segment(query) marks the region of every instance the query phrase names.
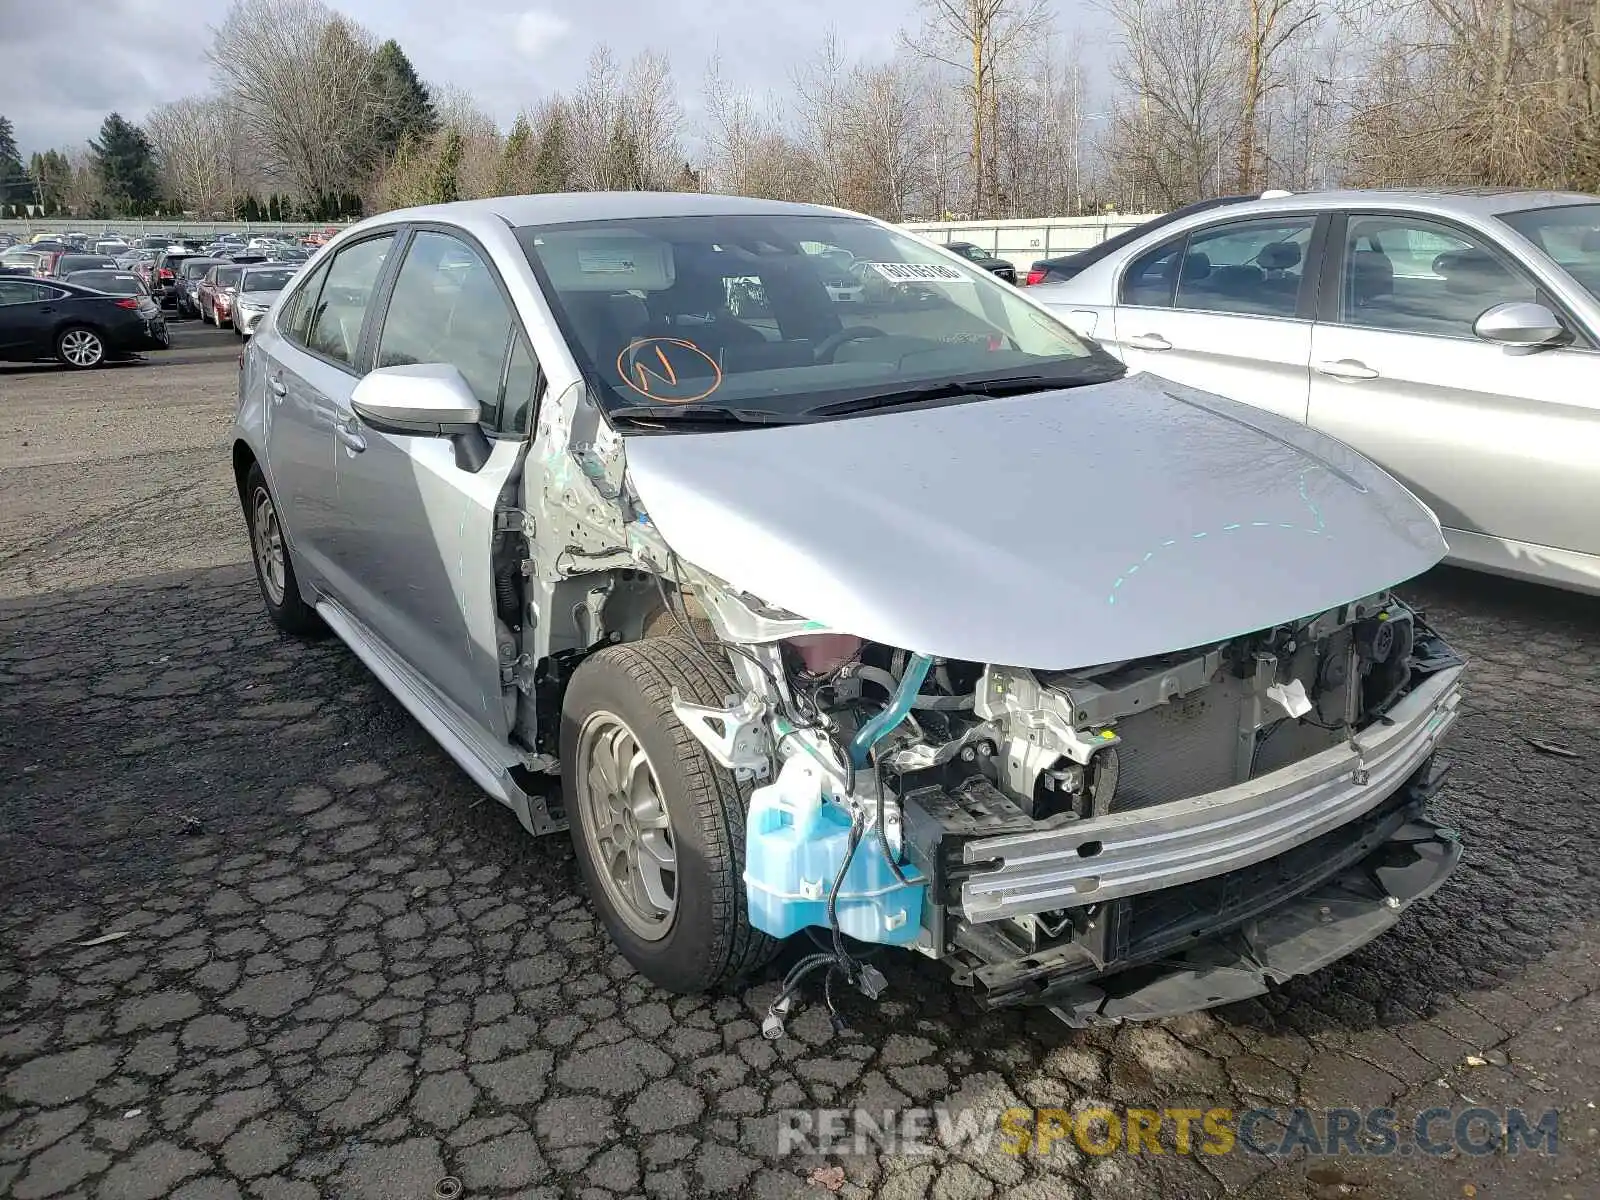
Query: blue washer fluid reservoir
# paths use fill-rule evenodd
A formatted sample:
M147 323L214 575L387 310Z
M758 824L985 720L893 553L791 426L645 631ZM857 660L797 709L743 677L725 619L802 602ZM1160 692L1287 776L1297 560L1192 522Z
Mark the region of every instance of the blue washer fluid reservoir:
M801 754L788 759L773 782L754 790L748 819L745 874L750 920L756 928L783 939L807 927L828 928L827 900L849 846L850 810L833 799L833 778L816 762ZM900 868L910 882L904 885L896 877L875 835L864 833L839 892L836 912L842 932L864 942L905 945L918 939L926 881L909 863Z

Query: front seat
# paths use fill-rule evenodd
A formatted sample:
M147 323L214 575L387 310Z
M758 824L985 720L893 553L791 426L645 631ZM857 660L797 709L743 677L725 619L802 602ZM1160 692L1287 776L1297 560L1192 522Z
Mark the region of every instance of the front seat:
M652 316L650 335L679 338L693 343L720 363L725 350L765 346L768 340L760 332L730 315L726 307L726 292L723 277L680 260L673 286L649 296L648 305Z

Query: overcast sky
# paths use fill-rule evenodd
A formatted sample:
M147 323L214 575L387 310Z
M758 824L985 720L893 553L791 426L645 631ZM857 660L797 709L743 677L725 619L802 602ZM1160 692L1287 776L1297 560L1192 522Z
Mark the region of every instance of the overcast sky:
M915 20L916 0L535 0L341 0L335 5L379 37L396 37L426 81L468 88L505 129L519 109L554 90L566 90L581 76L585 59L595 42L607 41L622 59L650 46L667 52L686 102L697 96L707 57L719 48L727 74L755 89L784 86L789 65L810 55L831 23L852 53L879 57L893 51L897 29ZM22 152L80 143L94 135L107 112L114 110L135 121L165 101L207 89L209 72L204 57L212 25L221 22L229 0L0 0L0 113L12 118Z

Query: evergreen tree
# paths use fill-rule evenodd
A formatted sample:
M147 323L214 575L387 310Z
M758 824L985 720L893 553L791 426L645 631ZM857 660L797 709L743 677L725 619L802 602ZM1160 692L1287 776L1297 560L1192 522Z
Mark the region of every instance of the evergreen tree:
M533 132L525 114L518 114L503 151L497 173L496 190L499 195L511 195L523 193L531 179L532 169Z
M374 54L372 67L376 93L380 97L374 138L377 161L387 163L406 142L425 140L438 130L439 122L429 91L419 78L412 64L396 41L391 39L381 44Z
M35 152L30 158L28 172L34 190L27 201L41 204L47 212L59 210L72 184L73 170L65 155L58 151L52 150L41 153Z
M459 199L459 172L464 154L464 140L459 130L452 128L445 135L429 188L428 203L450 203Z
M0 114L0 205L9 206L15 203L27 203L31 198L32 189L20 157L11 120Z
M679 172L673 189L680 192L700 192L702 188L702 181L701 174L693 169L692 165L686 161Z
M543 124L534 158L530 191L538 192L561 192L571 190L572 172L571 138L567 113L564 107L558 106L553 108Z
M91 157L111 210L128 215L140 215L152 209L159 195L158 174L152 147L141 129L112 111L102 124L99 141L90 143Z
M619 115L614 123L607 143L605 169L607 186L616 190L640 191L646 189L645 173L642 150L638 138L625 119Z

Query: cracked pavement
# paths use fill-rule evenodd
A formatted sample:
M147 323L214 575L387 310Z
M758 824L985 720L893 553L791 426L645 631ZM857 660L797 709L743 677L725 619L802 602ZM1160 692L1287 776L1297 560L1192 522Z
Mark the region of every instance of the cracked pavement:
M448 1176L466 1197L826 1196L814 1168L843 1166L842 1196L1305 1200L1596 1196L1600 1087L1600 824L1592 807L1600 761L1600 602L1443 569L1408 590L1472 661L1466 707L1447 754L1457 764L1435 812L1462 832L1462 869L1393 931L1334 967L1259 1001L1159 1024L1074 1033L1043 1013L978 1014L935 963L889 957L884 1002L844 1001L850 1029L836 1037L818 1008L804 1009L778 1044L759 1035L772 975L733 995L679 999L642 982L611 947L583 896L565 838L533 840L476 789L335 639L308 644L276 635L261 612L226 460L236 343L182 324L169 357L85 375L0 367L0 407L12 436L0 450L0 1196L131 1200L400 1200L431 1197ZM1377 1106L1406 1110L1470 1102L1561 1111L1559 1155L1350 1158L1087 1155L1064 1144L1037 1158L960 1147L921 1157L874 1153L822 1160L778 1154L779 1113L796 1107Z

